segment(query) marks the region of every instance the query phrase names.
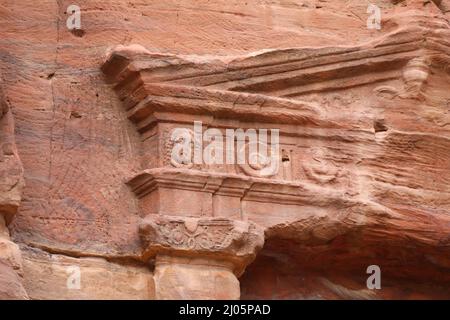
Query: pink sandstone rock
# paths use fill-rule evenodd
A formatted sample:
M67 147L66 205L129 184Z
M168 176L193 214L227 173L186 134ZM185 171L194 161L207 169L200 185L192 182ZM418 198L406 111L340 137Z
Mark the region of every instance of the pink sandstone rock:
M23 0L3 2L0 6L0 175L0 299L418 299L450 299L450 0L375 1L381 10L381 29L368 29L367 2L328 0L258 1L217 0L213 1L81 1L81 30L66 29L69 2L35 2ZM173 130L182 127L190 138L195 136L194 121L202 121L201 135L213 127L217 136L229 130L279 129L278 170L261 175L269 163L211 164L173 161ZM367 288L367 266L381 267L381 290ZM80 287L67 284L79 272Z

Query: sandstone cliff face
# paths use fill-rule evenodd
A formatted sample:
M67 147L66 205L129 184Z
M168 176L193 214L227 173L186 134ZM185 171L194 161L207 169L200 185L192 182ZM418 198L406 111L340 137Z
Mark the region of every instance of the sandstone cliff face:
M450 298L450 5L449 1L374 1L381 9L381 30L367 28L367 2L355 1L312 0L236 1L118 1L18 1L0 0L0 62L3 94L0 98L0 298L62 299L247 298L341 299ZM167 134L175 127L191 128L194 120L214 128L279 128L283 167L277 175L261 178L248 166L174 167L167 159ZM382 272L382 290L369 290L366 285L368 265L379 265ZM81 30L67 30L67 9L72 3L81 7ZM218 281L201 289L198 284L213 278ZM189 243L200 233L207 242ZM79 271L81 283L69 284Z
M11 110L3 93L0 82L0 178L1 176L0 185L0 298L13 299L27 299L27 294L22 285L22 263L20 250L17 244L11 241L7 224L10 223L20 204L23 181L23 170L15 143L14 124Z

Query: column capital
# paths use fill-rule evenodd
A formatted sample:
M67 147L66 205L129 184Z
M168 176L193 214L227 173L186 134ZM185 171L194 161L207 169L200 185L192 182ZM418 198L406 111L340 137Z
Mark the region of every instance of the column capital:
M264 246L264 232L262 228L253 223L223 218L205 217L184 217L152 215L145 218L140 225L140 234L144 244L144 259L150 259L160 255L190 258L202 258L216 260L231 264L234 274L239 277L244 271L247 265L253 261L258 251Z

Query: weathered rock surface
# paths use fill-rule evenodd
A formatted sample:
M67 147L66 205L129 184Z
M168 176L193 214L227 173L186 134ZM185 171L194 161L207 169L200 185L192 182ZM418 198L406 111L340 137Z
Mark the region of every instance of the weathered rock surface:
M10 238L10 234L7 226L11 221L16 213L21 201L23 182L23 170L15 143L14 123L12 113L3 92L2 85L0 81L0 299L27 299L28 297L26 292L22 285L22 266L21 253L19 247Z
M18 246L10 240L9 232L6 226L4 218L0 214L0 299L16 300L28 299L28 295L23 286L23 281L22 277L23 273L21 252Z
M3 93L2 86L2 82L0 82L0 167L0 216L4 217L8 224L17 211L20 204L23 184L23 170L16 146L15 141L14 122L11 110Z
M22 280L18 274L9 266L0 261L0 299L5 300L25 300L29 298L22 284Z
M76 258L58 254L49 254L40 250L25 248L23 252L24 286L31 299L53 299L57 300L82 299L92 300L97 299L140 300L153 300L155 295L153 276L149 269L131 262L109 262L102 258L86 258L82 257Z
M265 1L154 1L88 0L80 2L82 30L70 32L66 27L68 1L1 1L0 6L0 63L3 95L0 99L0 214L5 220L0 245L0 298L66 299L266 298L331 299L450 298L450 1L375 0L382 10L381 30L367 29L367 2L323 0ZM177 166L170 162L170 131L180 126L192 131L193 120L212 128L279 128L282 162L277 174L262 177L254 167L245 165ZM191 221L223 219L234 225L248 222L264 229L265 245L240 278L241 291L232 266L211 248L180 256L181 250L162 244L166 251L150 251L148 235L162 216L175 217L196 235ZM382 268L382 290L368 290L366 267L375 264ZM81 266L81 290L67 289L68 266ZM242 270L260 250L255 245ZM208 279L217 279L208 286L199 286Z

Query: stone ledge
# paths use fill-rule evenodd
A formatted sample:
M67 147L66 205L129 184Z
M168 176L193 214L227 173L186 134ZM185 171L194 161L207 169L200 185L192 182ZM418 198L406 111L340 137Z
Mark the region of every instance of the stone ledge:
M243 201L248 200L271 203L274 202L284 204L306 204L311 203L311 199L315 198L319 191L323 204L340 202L339 203L350 205L360 201L346 196L339 190L317 186L307 182L297 181L289 181L265 178L251 177L243 175L202 171L198 170L173 168L155 168L142 171L127 182L131 189L136 195L140 199L161 188L175 190L184 190L196 192L200 192L223 196L237 197Z

